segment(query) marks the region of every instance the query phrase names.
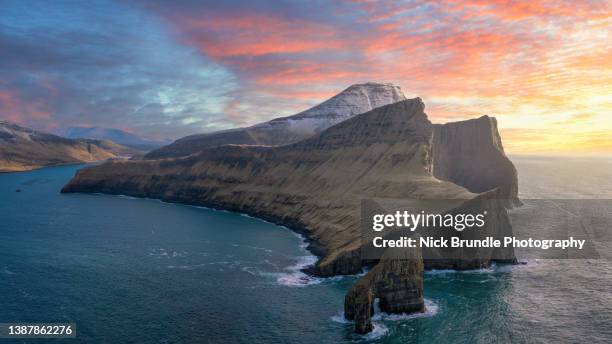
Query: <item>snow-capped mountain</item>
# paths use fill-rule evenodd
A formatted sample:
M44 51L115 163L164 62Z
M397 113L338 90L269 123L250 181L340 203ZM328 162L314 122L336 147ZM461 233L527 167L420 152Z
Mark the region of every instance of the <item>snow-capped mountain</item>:
M193 135L182 138L169 145L148 153L145 157L151 159L184 156L192 154L205 148L228 144L271 145L282 145L292 143L307 138L324 130L355 115L364 113L378 107L398 102L406 99L399 86L386 83L365 83L352 85L338 94L318 105L292 116L278 118L249 127L228 130L211 133Z

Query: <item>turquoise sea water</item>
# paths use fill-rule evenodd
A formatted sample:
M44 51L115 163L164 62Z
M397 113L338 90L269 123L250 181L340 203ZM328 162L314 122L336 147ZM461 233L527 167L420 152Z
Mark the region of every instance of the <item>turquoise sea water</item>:
M530 261L525 265L466 272L439 271L426 273L425 284L428 313L417 316L395 316L379 314L375 317L375 331L365 336L352 334L352 325L342 320L342 305L345 292L357 277L310 278L298 270L315 259L304 249L303 240L287 229L237 214L148 200L102 195L60 194L59 190L80 166L65 166L22 173L0 174L0 322L76 322L78 338L52 341L71 343L381 343L610 342L612 338L612 264L605 260ZM554 164L542 167L542 160L515 160L520 171L555 169ZM522 188L542 191L541 181L530 185L529 176L523 176ZM45 340L21 340L20 343L41 343Z

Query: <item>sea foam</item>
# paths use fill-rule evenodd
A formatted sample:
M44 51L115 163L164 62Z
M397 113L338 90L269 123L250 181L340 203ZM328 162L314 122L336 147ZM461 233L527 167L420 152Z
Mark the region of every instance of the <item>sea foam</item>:
M384 322L395 322L421 318L433 317L439 312L439 306L435 301L428 299L424 299L426 311L422 313L413 313L391 314L382 312L379 307L379 299L376 299L374 303L374 309L375 313L373 317L372 316L373 331L362 336L362 338L368 341L378 339L386 335L389 331L388 327L385 326ZM329 318L334 322L345 325L354 323L346 319L342 310L339 313Z
M292 287L301 287L309 285L318 284L322 282L321 278L310 276L303 272L301 270L316 263L318 257L310 255L308 256L304 256L298 257L297 263L284 269L289 272L284 273L280 273L277 278L277 282L282 285Z

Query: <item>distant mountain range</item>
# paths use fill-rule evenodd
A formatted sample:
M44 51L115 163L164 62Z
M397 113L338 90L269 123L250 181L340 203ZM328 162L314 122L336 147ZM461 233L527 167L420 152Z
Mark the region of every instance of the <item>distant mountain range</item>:
M70 139L38 131L5 121L0 121L0 172L10 172L30 170L42 167L85 162L91 162L123 157L129 157L141 154L141 152L131 148L123 146L107 140L83 139Z
M146 152L160 147L171 142L169 141L164 141L144 139L136 135L119 129L96 127L70 127L64 130L58 131L58 134L66 138L77 139L83 138L88 139L94 139L107 140L129 147Z
M264 145L282 145L296 142L319 133L332 126L354 116L371 110L375 108L405 100L406 98L399 86L385 83L371 83L354 84L333 97L309 109L294 115L275 119L249 127L233 129L211 133L191 135L180 139L169 145L145 154L145 159L152 159L185 156L198 152L206 148L229 144Z

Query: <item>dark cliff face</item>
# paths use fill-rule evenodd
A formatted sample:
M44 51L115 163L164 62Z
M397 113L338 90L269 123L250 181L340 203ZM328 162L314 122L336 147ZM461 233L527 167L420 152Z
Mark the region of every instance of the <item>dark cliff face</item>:
M497 126L497 119L486 116L465 121L434 125L433 150L433 175L439 179L449 181L462 186L475 193L485 192L497 188L501 188L501 198L508 200L508 206L520 205L518 198L518 178L516 169L512 163L505 154Z
M272 147L231 145L209 148L188 157L170 159L111 162L79 171L61 192L97 192L156 198L174 202L201 205L247 213L304 232L311 242L310 249L321 258L310 272L323 276L359 273L365 261L361 259L360 200L364 198L456 199L469 200L479 197L459 185L434 178L431 173L434 159L434 127L427 118L422 101L418 98L383 106L346 120L308 139L289 145ZM372 302L379 297L381 308L389 312L404 312L423 311L422 257L399 259L382 257L347 295L345 308L347 318L355 320L357 332L371 331ZM504 210L499 217L507 216ZM491 260L484 259L485 266Z

